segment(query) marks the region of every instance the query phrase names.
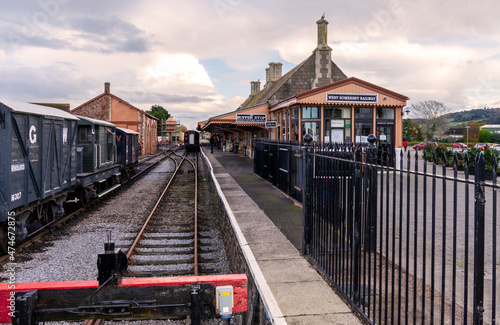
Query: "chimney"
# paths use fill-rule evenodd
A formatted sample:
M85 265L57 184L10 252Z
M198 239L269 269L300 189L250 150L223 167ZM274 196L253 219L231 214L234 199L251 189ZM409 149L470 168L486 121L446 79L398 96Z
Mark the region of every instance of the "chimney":
M249 82L251 83L251 93L250 95L252 96L256 94L260 91L260 86L261 82L259 81L253 81Z
M104 92L106 93L110 93L110 84L109 82L105 82L104 85Z
M270 62L269 65L269 69L270 81L275 81L276 79L275 80L276 71L276 67L274 62Z
M266 73L266 83L270 81L271 78L270 73L270 68L267 68L265 69Z
M317 35L317 49L324 50L331 50L327 43L327 26L329 23L323 18L325 18L324 13L320 20L317 21L318 32Z
M324 20L325 16L324 13L320 20L316 21L318 28L317 41L318 43L317 48L313 52L315 55L315 78L311 84L311 88L314 88L326 85L332 82L332 64L331 55L332 49L328 46L327 41L327 29L328 21Z
M276 64L275 62L275 78L278 79L282 77L282 63L277 62Z

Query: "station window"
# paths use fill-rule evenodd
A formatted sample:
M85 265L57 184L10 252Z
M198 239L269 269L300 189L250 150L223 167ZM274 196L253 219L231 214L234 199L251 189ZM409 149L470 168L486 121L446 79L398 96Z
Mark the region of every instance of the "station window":
M318 119L319 117L319 108L315 106L304 106L306 107L302 107L302 118L305 119Z
M349 107L325 107L325 119L328 118L333 119L346 118L350 118L351 116L351 108Z
M305 134L311 134L313 137L313 141L318 141L320 136L320 122L303 122L302 125L302 139Z
M376 113L377 120L378 119L394 119L394 108L377 108Z
M369 107L370 108L355 108L354 111L354 115L355 119L372 119L373 115L373 108Z
M298 130L298 122L299 124L298 115L298 107L292 107L290 111L291 115L290 128L290 140L294 141L298 141L299 137Z
M360 123L355 123L355 142L358 143L367 143L366 137L371 134L373 133L372 128L372 123L366 122L358 122Z

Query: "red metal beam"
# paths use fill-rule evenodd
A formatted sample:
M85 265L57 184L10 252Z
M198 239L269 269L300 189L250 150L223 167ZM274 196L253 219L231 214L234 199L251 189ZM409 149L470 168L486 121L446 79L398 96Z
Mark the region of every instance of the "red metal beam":
M210 284L214 287L232 285L233 289L234 304L233 313L239 313L247 310L247 300L248 298L247 287L248 282L246 274L231 274L227 275L198 276L146 278L123 279L117 288L132 287L173 286L183 286L195 283L202 284ZM94 280L87 280L85 281L70 281L50 282L28 283L17 283L13 284L5 283L0 284L0 323L11 323L12 319L12 313L15 308L15 301L11 302L15 292L27 292L33 290L53 290L55 295L60 290L89 289L98 289L98 281Z

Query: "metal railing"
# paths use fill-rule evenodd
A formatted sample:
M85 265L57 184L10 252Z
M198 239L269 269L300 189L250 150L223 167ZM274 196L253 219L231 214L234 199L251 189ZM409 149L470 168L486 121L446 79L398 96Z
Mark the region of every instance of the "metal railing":
M496 324L496 317L500 310L497 300L500 288L497 278L497 189L497 162L493 159L491 180L485 180L485 157L480 153L473 162L465 155L461 161L456 153L451 168L441 164L445 157L424 157L418 152L393 154L394 167L387 152L379 152L375 146L311 146L292 149L301 153L289 159L301 160L302 173L295 171L295 175L304 176L301 191L303 196L304 230L303 250L366 319L372 324L425 324L429 323L472 324ZM283 163L272 155L266 162L269 173L276 172L268 168ZM269 153L285 144L263 141ZM256 153L255 172L261 176L263 157L258 161ZM285 181L282 188L291 189ZM289 168L287 173L292 176L294 172Z

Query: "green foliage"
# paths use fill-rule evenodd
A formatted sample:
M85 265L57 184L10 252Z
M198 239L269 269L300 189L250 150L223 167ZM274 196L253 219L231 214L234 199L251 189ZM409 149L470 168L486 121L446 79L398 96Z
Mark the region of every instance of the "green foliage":
M436 153L436 164L441 165L443 164L443 156L445 160L445 166L453 168L454 166L454 159L455 153L457 156L457 167L463 168L465 164L465 156L468 156L468 163L469 167L475 167L475 160L478 154L482 152L485 159L485 169L490 171L493 170L494 159L500 160L500 153L496 150L490 147L487 147L483 150L471 148L466 151L462 152L456 152L452 150L448 150L446 147L441 145L437 147L433 145L426 145L423 150L427 157L427 161L432 162L434 161L434 153Z
M410 119L404 119L403 122L403 140L406 141L416 141L420 142L424 140L424 136L423 133L422 128L419 123L415 122Z
M479 133L479 142L490 143L492 142L492 135L490 131L488 130L480 130Z
M150 108L152 109L145 112L161 120L167 120L170 116L170 115L167 110L165 110L162 106L156 105L154 105Z
M491 142L494 143L500 143L500 134L498 133L492 133Z

